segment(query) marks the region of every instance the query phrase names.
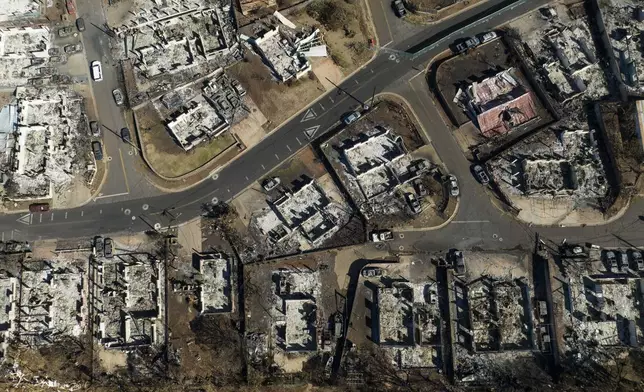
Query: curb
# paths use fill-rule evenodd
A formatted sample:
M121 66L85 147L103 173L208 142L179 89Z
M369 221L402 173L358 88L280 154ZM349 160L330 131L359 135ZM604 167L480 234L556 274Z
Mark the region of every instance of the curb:
M187 173L180 177L174 178L169 178L159 175L155 169L150 165L144 153L141 147L141 156L144 163L155 175L165 181L173 182L174 181L179 182L185 180L184 175L196 176L201 174L207 169L204 166L209 164L212 160L200 167L195 169L191 173ZM321 94L312 101L278 125L265 135L262 141L301 114L317 102L327 96L331 90ZM200 184L209 178L209 175L193 184L184 187L176 188L167 188L156 184L144 174L148 183L160 190L167 193L175 193L184 191ZM379 41L371 12L371 8L366 0L363 0L362 6L365 11L365 17L367 24L371 26L376 44L379 48ZM372 62L380 52L375 49L371 58L342 79L338 84L342 83L356 74ZM234 157L229 161L219 167L210 170L208 174L224 168L232 163L240 157L242 157L247 151L251 150L255 146L245 149ZM132 110L132 115L139 146L141 141L137 119ZM217 157L212 157L213 160Z
M407 227L393 228L392 231L397 232L416 232L429 231L438 230L443 228L450 224L458 214L460 206L460 196L456 202L456 206L454 211L446 221L436 226L428 227L414 228L416 227Z

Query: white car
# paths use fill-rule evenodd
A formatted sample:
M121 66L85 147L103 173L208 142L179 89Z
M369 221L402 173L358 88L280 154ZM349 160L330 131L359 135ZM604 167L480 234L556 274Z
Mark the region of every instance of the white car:
M102 69L101 63L98 61L93 61L91 64L91 72L92 78L93 80L98 82L103 80Z
M480 39L481 43L486 43L498 37L497 33L493 31L491 31L484 34L482 34Z

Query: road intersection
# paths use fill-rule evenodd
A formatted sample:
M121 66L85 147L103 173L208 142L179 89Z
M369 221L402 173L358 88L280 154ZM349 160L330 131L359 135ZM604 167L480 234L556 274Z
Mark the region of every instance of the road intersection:
M423 74L429 62L448 47L454 40L488 31L548 1L542 0L490 1L428 28L404 30L401 42L386 41L397 34L385 7L372 7L380 42L386 44L370 62L342 83L339 88L324 95L248 151L198 185L182 192L150 196L156 193L131 194L129 189L119 190L118 177L110 177L104 192L118 193L128 191L127 195L106 198L70 210L56 210L46 213L5 215L0 217L0 232L3 239L32 240L42 238L63 238L88 237L99 234L146 231L177 225L201 214L205 205L231 199L316 138L338 125L343 114L358 108L375 94L391 92L401 95L410 103L447 168L459 178L461 189L459 208L451 223L437 230L396 233L398 238L391 245L399 250L434 251L455 247L464 248L505 249L519 247L527 248L532 244L537 228L519 223L490 202L490 195L469 174L469 164L434 106ZM642 211L642 201L637 199L620 220L603 226L566 228L556 227L538 228L540 234L554 241L589 241L606 246L628 243L639 246L638 239L643 238L638 211ZM119 129L124 123L123 117L111 98L111 89L118 85L115 69L106 68L106 82L93 86L102 122L112 129ZM89 58L108 54L105 37L97 34L84 37ZM121 161L124 179L142 175L133 170L137 157L128 155ZM124 147L114 134L114 140L106 138L106 150L113 156ZM94 46L102 48L102 53L91 51ZM119 170L112 160L110 170ZM93 40L99 45L88 45L87 40ZM100 22L104 17L92 14Z

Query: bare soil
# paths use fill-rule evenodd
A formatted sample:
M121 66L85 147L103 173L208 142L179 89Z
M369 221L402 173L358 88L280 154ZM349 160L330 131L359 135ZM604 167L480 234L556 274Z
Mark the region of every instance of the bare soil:
M279 83L272 77L269 70L262 62L260 57L249 52L248 51L244 60L230 67L228 71L231 76L239 81L246 89L248 93L259 109L264 114L268 120L263 126L265 130L270 132L284 121L315 99L325 90L314 75L287 84Z

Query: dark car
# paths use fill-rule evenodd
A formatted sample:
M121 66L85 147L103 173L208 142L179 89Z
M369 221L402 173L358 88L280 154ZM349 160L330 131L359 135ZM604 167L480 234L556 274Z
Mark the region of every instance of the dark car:
M100 127L97 121L91 121L89 124L92 136L96 137L100 137Z
M464 41L464 42L457 44L455 48L457 53L461 53L473 48L480 44L480 40L476 37L471 37Z
M29 211L33 213L34 212L44 212L49 211L50 207L48 203L34 203L30 205L29 206Z
M76 19L76 26L79 32L81 32L85 30L85 23L83 18L80 18Z
M106 258L110 258L113 257L113 242L111 238L105 238L104 243L104 255Z
M474 173L481 184L486 185L489 183L489 178L483 166L479 165L475 165L473 168Z
M392 5L393 9L396 15L397 16L401 18L405 16L406 14L406 10L402 0L393 0Z
M92 144L92 149L96 160L102 160L103 156L103 152L101 143L98 141L93 141Z
M131 143L131 136L130 132L128 128L122 128L120 132L121 137L123 141L123 142L130 143Z

